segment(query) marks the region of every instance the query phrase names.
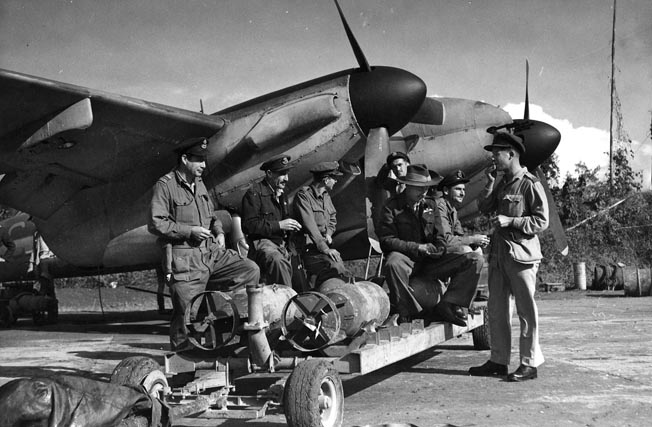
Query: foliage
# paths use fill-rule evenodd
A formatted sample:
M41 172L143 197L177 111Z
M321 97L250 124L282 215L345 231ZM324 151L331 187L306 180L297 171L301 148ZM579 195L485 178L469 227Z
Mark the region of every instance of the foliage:
M581 163L576 164L576 177L568 175L562 188L553 188L553 194L561 221L567 232L569 247L569 257L563 258L555 249L551 234L547 233L542 236L542 247L545 258L541 265L540 274L541 281L556 282L570 284L574 283L572 265L577 262L586 262L587 273L593 271L596 265L613 265L617 263L642 267L649 266L652 259L652 193L640 193L641 185L641 174L633 172L628 161L634 155L628 145L620 145L614 152L613 160L614 176L613 184L599 178L599 168L592 169Z

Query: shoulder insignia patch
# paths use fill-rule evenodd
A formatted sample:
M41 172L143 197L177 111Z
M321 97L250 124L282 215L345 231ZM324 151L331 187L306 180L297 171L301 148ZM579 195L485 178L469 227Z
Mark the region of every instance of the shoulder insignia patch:
M169 181L173 178L174 174L174 172L168 172L168 173L159 178L159 180L157 181L164 183Z

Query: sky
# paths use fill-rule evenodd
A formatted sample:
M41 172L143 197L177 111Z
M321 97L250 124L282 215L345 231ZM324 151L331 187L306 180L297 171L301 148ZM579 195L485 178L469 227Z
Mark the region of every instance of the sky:
M253 97L337 71L358 66L331 0L0 0L0 68L197 111L202 98L206 113L214 112ZM557 151L562 174L573 173L578 162L608 170L610 111L611 37L614 0L339 0L353 32L371 65L401 67L423 78L431 95L479 100L502 107L515 118L523 117L526 57L530 65L530 118L547 122L560 130L563 139ZM625 129L633 141L634 169L642 171L645 188L651 183L652 145L650 134L652 107L652 0L617 0L615 59L615 78Z

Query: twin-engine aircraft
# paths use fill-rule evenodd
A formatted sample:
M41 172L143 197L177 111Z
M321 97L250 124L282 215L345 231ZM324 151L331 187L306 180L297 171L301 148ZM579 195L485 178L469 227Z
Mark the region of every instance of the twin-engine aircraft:
M204 180L216 205L238 207L248 185L264 176L258 166L275 154L288 153L296 163L287 188L298 189L310 180L310 167L320 161L338 160L354 169L363 169L362 175L345 176L333 197L338 211L339 231L333 241L347 259L366 257L374 235L368 216L368 190L390 150L405 150L415 163L425 163L442 174L461 168L473 178L467 200L472 201L490 156L482 147L490 142L489 127L522 125L527 148L526 165L534 169L553 153L561 138L558 131L545 123L527 120L515 121L503 110L481 102L450 98L427 98L425 82L405 69L369 65L336 0L338 11L359 67L310 80L208 115L0 69L0 204L24 213L5 222L4 229L20 248L7 263L0 263L0 281L27 279L33 227L37 229L59 261L49 269L55 277L74 276L156 268L160 265L161 253L154 236L146 231L152 187L158 178L176 166L177 152L189 138L204 136L211 141ZM477 210L472 202L462 211L468 216Z

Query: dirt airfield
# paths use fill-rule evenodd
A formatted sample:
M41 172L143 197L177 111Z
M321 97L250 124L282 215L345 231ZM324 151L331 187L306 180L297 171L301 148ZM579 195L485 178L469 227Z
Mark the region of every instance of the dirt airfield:
M401 423L419 426L632 426L649 425L652 414L652 297L634 298L624 297L622 291L567 291L538 294L541 325L541 340L546 362L539 370L539 379L523 383L509 383L501 379L471 377L466 374L469 367L483 363L490 352L473 350L471 336L461 337L365 376L344 379L345 403L344 426L361 426ZM0 385L17 378L56 372L107 380L116 364L124 358L136 355L148 355L161 362L163 354L168 351L168 318L157 314L155 296L119 287L115 289L62 289L58 291L61 311L58 324L35 327L30 319L22 319L10 329L0 330ZM262 419L246 421L184 419L180 426L284 426L285 420L283 414L272 414ZM517 349L518 319L514 318L514 348ZM513 354L511 370L517 366L517 356Z

